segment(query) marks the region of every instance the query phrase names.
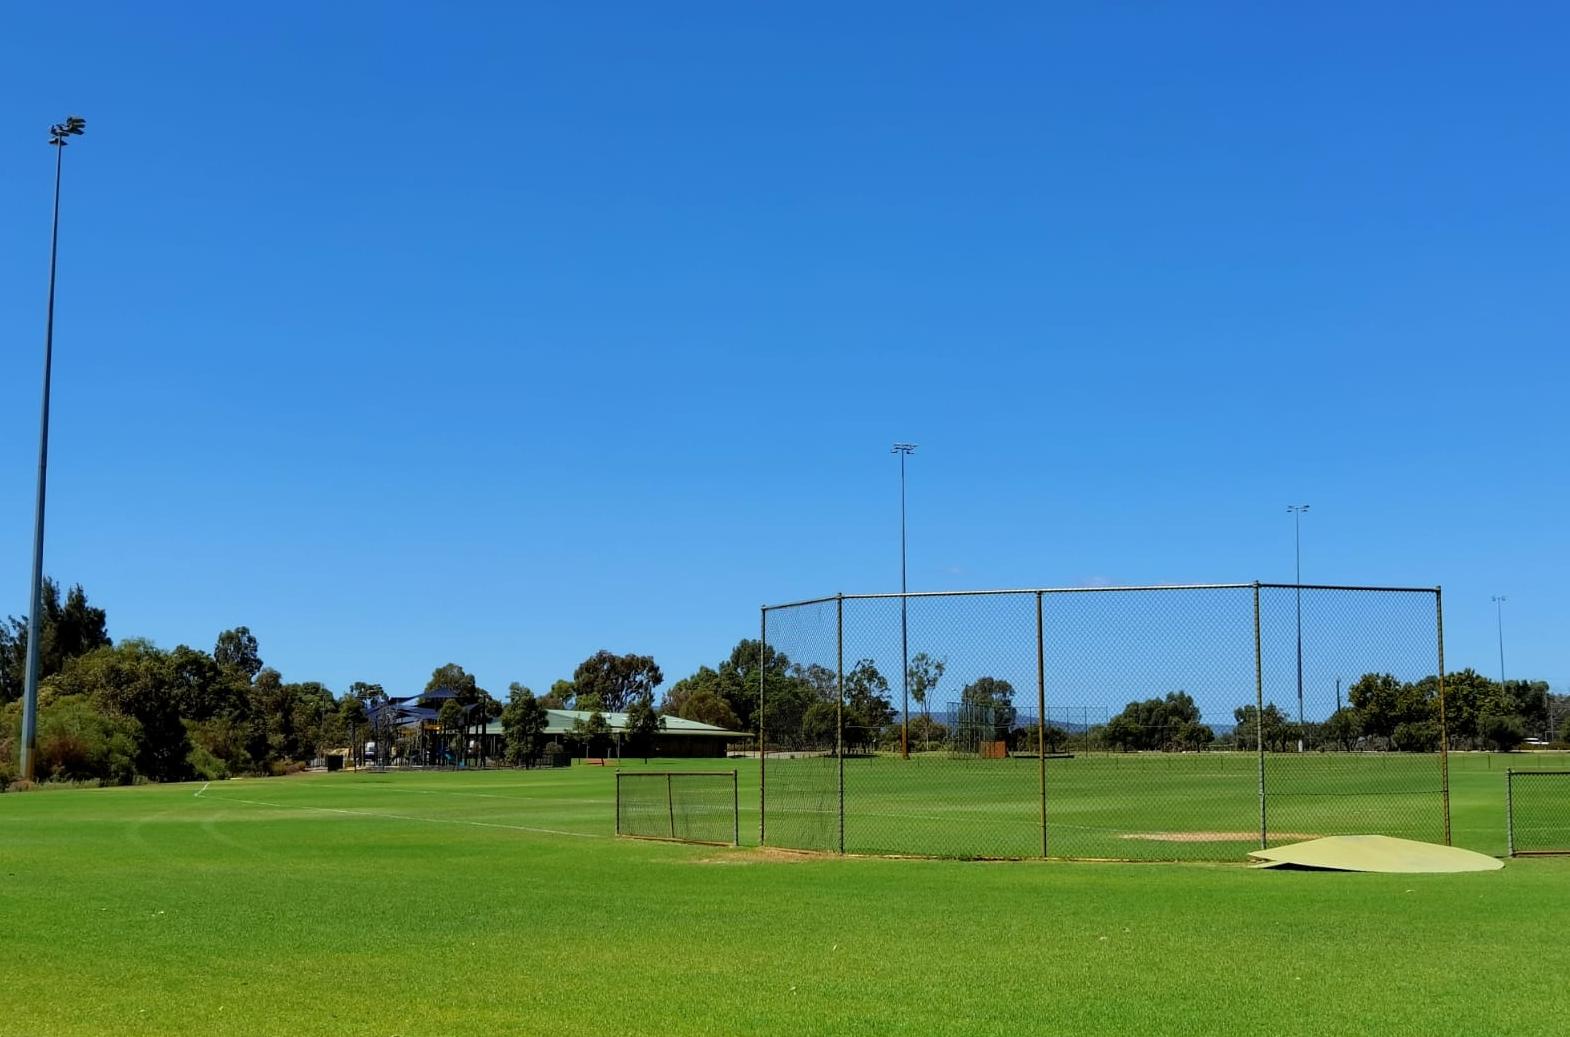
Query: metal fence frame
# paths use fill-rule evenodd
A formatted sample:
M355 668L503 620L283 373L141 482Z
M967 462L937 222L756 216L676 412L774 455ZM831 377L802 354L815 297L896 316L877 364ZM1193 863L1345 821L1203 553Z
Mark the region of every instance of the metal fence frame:
M705 771L677 771L617 770L615 774L615 834L620 837L714 845L739 846L739 791L738 770L732 769ZM729 843L717 841L691 839L678 836L676 830L674 784L675 779L697 779L720 780L729 778L732 794L732 837ZM657 835L624 832L622 822L622 779L637 780L665 778L666 805L670 822L669 835Z
M1528 856L1561 856L1570 855L1570 839L1564 846L1552 848L1517 850L1516 841L1515 780L1520 777L1540 778L1545 777L1557 777L1564 781L1570 781L1570 770L1528 770L1506 769L1507 828L1507 849L1509 857ZM1566 822L1570 822L1569 815Z
M1259 798L1259 848L1269 847L1267 756L1263 735L1264 671L1260 593L1265 590L1433 595L1434 604L1434 636L1437 694L1439 792L1444 846L1452 843L1449 771L1449 736L1445 713L1445 679L1442 588L1255 582L1247 583L1212 583L1087 587L1062 587L838 594L760 607L760 659L758 683L759 779L759 845L767 846L768 769L766 668L762 663L768 649L769 613L833 602L836 610L836 678L839 690L836 712L836 738L838 813L837 853L845 854L844 617L845 601L902 600L1034 595L1036 655L1036 734L1041 858L1051 857L1047 762L1045 602L1048 596L1149 593L1219 590L1252 591L1253 610L1256 746ZM901 745L908 752L908 708L902 720Z

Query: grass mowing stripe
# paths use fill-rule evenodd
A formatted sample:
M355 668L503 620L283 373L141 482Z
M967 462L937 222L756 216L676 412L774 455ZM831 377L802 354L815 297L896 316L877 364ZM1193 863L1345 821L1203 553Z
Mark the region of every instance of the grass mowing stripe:
M383 812L308 805L291 805L227 796L207 797L208 802L235 803L294 811L314 811L392 820L453 825L460 825L582 838L600 839L608 837L601 834L569 831L549 828L450 818L433 818Z

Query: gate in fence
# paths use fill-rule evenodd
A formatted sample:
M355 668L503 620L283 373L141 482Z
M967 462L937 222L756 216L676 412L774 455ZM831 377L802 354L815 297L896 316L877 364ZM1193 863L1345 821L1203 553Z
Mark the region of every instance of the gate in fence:
M1570 770L1515 770L1507 770L1507 835L1509 856L1550 855L1570 854Z

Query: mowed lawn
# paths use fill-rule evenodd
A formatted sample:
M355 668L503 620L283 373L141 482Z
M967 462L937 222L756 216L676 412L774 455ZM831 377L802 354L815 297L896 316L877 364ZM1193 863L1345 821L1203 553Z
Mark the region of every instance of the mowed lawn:
M1233 864L990 863L818 857L612 838L614 769L577 767L555 771L332 775L0 796L0 912L7 950L1 1034L959 1033L1562 1033L1570 1013L1570 859L1515 860L1498 872L1451 876L1387 876L1259 871ZM1503 772L1477 757L1454 774L1457 841L1503 852ZM756 838L755 762L741 777L744 838Z
M1239 861L1259 845L1259 760L1253 753L1095 754L1046 761L1047 853L1058 858ZM1041 857L1041 776L1035 759L979 760L917 754L906 762L890 755L848 759L844 764L845 846L846 852L985 857ZM1438 755L1290 752L1266 755L1268 840L1274 846L1321 835L1375 833L1436 842L1444 840L1442 781ZM768 843L830 851L838 847L838 760L807 758L770 760L767 769ZM1465 753L1451 755L1452 842L1490 855L1506 853L1505 768L1570 769L1570 756L1560 753L1504 755ZM1570 845L1570 780L1535 786L1533 793L1561 797L1564 845ZM756 784L749 771L742 789Z

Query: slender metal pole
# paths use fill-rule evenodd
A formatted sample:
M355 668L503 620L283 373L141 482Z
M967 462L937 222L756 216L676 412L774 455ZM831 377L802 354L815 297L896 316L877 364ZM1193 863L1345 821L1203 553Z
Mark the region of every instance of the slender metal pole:
M1301 617L1301 549L1300 522L1301 510L1294 510L1296 578L1296 650L1297 694L1299 709L1299 722L1298 753L1304 752L1304 734L1305 728L1303 674L1302 634Z
M63 140L56 140L57 162L54 192L43 377L38 466L28 628L19 768L21 780L31 781L35 778L36 752L37 700L40 663L41 619L43 592L43 566L52 367L52 344L55 304L60 200L64 144Z
M760 608L759 675L759 702L757 720L759 743L759 846L766 845L766 740L765 711L766 706L764 662L767 648L767 607Z
M1038 591L1036 595L1037 678L1038 730L1038 757L1041 830L1041 853L1044 858L1048 856L1048 829L1045 736L1044 651L1044 618L1043 593Z
M1507 769L1506 773L1507 783L1507 857L1515 857L1513 797L1513 769Z
M1449 772L1448 763L1449 747L1445 695L1445 677L1442 588L1435 587L1437 662L1438 669L1437 680L1438 713L1440 732L1441 793L1442 803L1444 845L1451 845L1452 838Z
M843 612L844 600L842 595L837 598L837 680L836 739L838 810L838 853L844 854L845 800L844 737L844 709L845 695L843 661Z
M1260 596L1260 587L1256 584L1253 590L1253 604L1256 692L1256 743L1258 778L1260 841L1261 850L1268 847L1266 772L1262 721L1263 699L1262 641Z
M906 503L906 459L908 451L897 448L900 459L900 510L901 532L901 625L902 651L902 715L901 740L902 758L909 759L908 715L909 683L908 616L907 552Z
M1497 638L1500 674L1500 684L1502 690L1505 684L1505 666L1502 627L1502 606L1507 597L1501 595L1492 597L1496 607Z

